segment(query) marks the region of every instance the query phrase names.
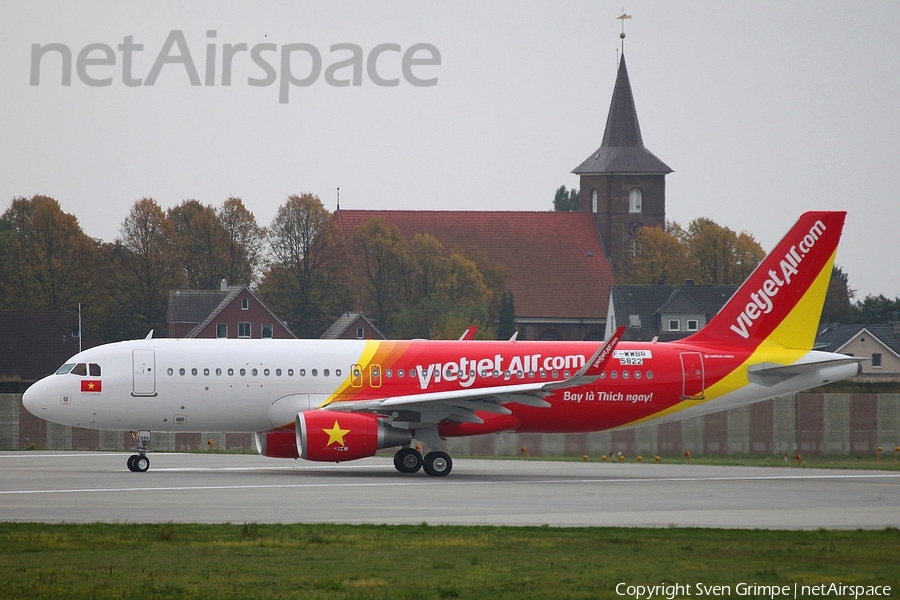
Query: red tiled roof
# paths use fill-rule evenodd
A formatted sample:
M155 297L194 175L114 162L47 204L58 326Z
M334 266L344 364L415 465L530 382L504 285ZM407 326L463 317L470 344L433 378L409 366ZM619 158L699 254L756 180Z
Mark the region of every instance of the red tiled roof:
M372 218L381 217L389 224L396 226L408 240L418 233L429 233L441 242L446 250L471 247L478 248L490 261L502 265L506 271L505 289L514 295L517 318L606 318L609 292L614 279L610 264L604 253L592 214L585 212L440 211L364 210L341 210L335 213L347 239L352 239L358 227Z

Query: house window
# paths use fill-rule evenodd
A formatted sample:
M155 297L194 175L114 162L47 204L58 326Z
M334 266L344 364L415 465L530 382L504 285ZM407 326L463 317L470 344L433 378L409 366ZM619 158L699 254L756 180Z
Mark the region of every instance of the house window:
M595 188L594 188L591 193L592 209L593 214L598 212L598 194Z
M356 331L356 335L357 339L362 339L365 337L364 334L364 328L362 327L358 327Z
M629 327L636 328L641 328L641 314L630 314L629 317Z
M540 341L557 341L561 339L559 333L553 330L545 330L540 336Z
M228 338L228 327L226 323L218 323L216 326L216 338Z
M242 310L249 310L249 299L244 297L241 301L241 306Z
M261 337L264 339L269 338L273 338L273 324L263 324L261 327Z
M699 321L696 319L686 319L686 331L699 331Z
M680 331L680 320L678 319L669 319L668 322L668 330L671 331Z
M873 353L872 355L871 364L873 368L882 368L882 353Z
M642 193L640 189L634 188L629 192L629 213L642 213Z
M238 337L240 338L247 339L251 337L251 324L248 322L239 322L239 328Z

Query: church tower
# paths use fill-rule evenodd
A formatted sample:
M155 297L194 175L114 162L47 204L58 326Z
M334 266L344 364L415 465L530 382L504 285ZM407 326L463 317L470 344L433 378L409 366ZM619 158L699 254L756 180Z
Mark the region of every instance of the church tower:
M580 176L580 210L593 213L607 255L616 274L620 273L627 255L636 251L634 235L642 226L665 226L665 175L673 171L644 146L623 52L620 60L617 77L601 146L572 172Z

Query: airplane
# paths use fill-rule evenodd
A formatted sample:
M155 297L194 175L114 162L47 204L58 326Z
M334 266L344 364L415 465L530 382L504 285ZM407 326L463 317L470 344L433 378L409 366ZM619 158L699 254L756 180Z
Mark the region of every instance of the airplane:
M856 375L860 359L812 349L846 214L841 211L806 212L704 328L686 338L671 342L620 342L625 327L618 327L606 342L499 341L459 340L334 340L148 339L104 344L76 354L53 374L28 387L22 400L28 411L46 420L76 427L134 432L138 441L126 464L135 473L148 471L151 432L255 432L256 449L263 456L338 463L372 456L382 449L398 448L393 461L397 471L441 477L451 473L452 457L440 448L446 438L497 433L573 433L618 429L694 417L808 389ZM431 450L423 456L414 441L426 444Z

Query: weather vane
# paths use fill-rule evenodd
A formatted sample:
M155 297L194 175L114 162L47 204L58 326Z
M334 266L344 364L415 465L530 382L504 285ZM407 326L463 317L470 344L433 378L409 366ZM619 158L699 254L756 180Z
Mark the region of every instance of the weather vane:
M626 36L624 29L625 25L625 20L631 20L632 16L625 13L624 6L621 16L616 18L622 22L622 30L619 36L622 41L621 44L621 49L623 55L624 53L624 40Z

